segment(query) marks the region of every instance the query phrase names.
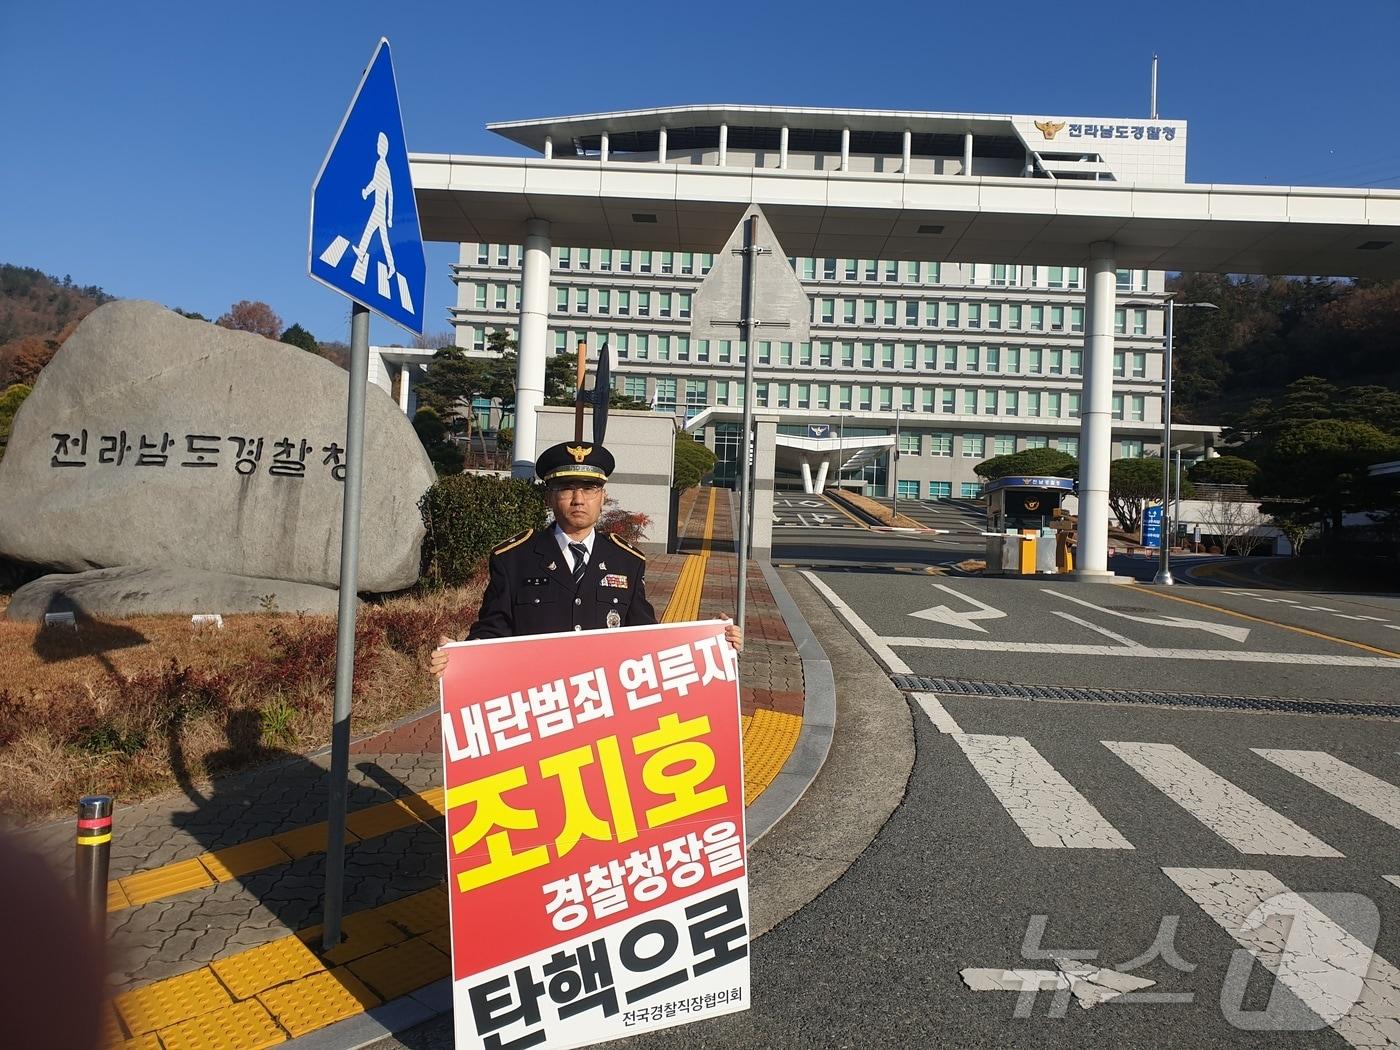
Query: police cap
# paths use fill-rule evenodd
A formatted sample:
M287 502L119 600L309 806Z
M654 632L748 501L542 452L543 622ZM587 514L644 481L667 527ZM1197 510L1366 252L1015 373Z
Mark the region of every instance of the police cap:
M594 480L601 484L608 478L615 468L614 456L602 445L583 442L565 442L549 447L538 457L536 464L536 476L547 484L555 481L572 480Z

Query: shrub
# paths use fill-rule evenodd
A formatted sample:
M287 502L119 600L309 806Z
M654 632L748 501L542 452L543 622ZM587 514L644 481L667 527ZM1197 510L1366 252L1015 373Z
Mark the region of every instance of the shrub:
M652 526L652 519L644 513L626 511L617 506L616 501L609 499L607 503L607 508L601 516L597 527L599 531L615 534L627 542L634 545L642 541L648 528Z
M702 443L693 439L682 432L677 432L675 439L674 454L673 487L679 490L684 490L698 485L703 476L713 470L716 460L714 453Z
M423 575L441 585L460 586L470 580L492 548L508 537L527 528L541 528L545 523L546 507L543 489L531 480L507 479L486 475L463 474L443 478L433 485L418 503L427 533L423 546Z

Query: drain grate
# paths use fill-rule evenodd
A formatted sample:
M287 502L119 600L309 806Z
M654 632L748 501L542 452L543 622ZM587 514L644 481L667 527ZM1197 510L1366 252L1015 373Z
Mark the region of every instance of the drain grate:
M1400 704L1370 704L1308 699L1175 693L1156 691L1032 686L908 675L893 675L892 680L897 688L910 692L929 692L949 695L1053 701L1083 701L1219 709L1319 714L1336 714L1367 717L1400 718Z

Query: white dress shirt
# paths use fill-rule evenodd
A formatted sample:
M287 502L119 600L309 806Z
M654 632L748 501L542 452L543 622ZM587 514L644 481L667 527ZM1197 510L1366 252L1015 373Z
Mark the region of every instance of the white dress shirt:
M569 544L573 542L582 543L585 547L587 552L584 564L591 564L594 543L596 535L596 530L591 530L586 537L581 540L571 540L563 530L556 524L553 529L553 534L565 560L564 564L570 575L574 570L574 555L569 549Z

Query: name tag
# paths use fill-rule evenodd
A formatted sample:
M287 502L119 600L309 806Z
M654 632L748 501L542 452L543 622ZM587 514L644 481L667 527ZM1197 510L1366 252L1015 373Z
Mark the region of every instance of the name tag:
M609 587L628 588L628 576L620 574L608 574L603 578L602 585Z

